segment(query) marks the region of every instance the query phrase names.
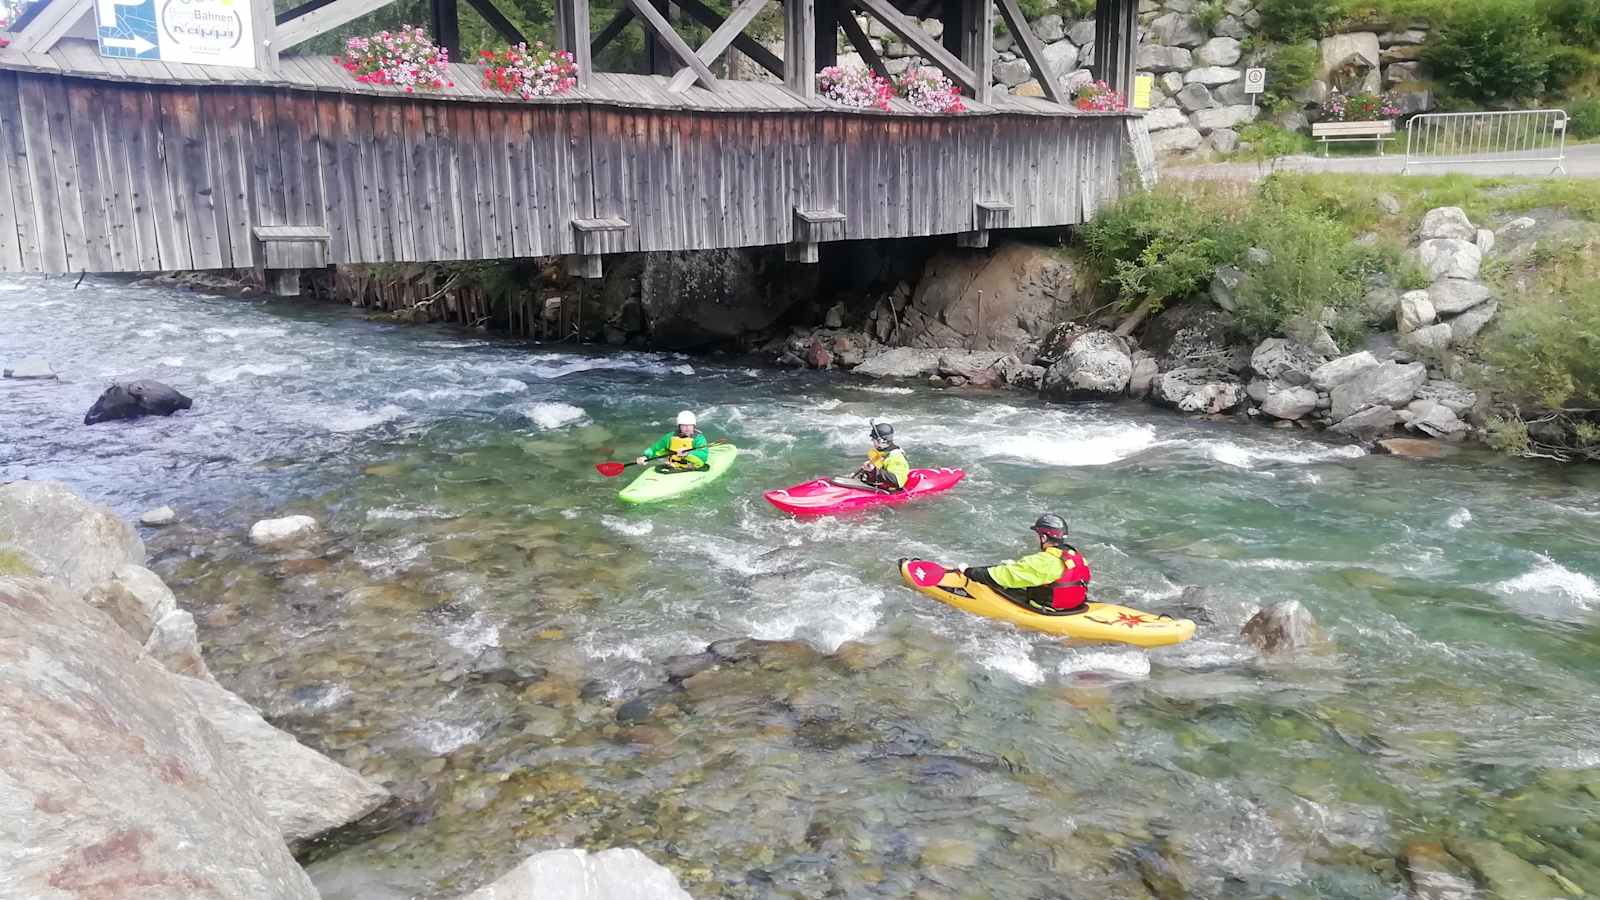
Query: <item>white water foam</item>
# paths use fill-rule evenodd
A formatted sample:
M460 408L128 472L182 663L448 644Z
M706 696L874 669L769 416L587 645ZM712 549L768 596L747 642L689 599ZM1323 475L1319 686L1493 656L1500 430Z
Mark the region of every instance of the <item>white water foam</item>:
M1566 568L1548 557L1541 555L1537 564L1529 571L1494 585L1496 591L1519 603L1531 612L1556 618L1567 618L1575 614L1585 614L1600 606L1600 585L1589 575Z
M684 364L671 367L670 371L675 374L686 375L694 375L696 371L693 366L687 364Z
M540 402L523 409L522 414L543 430L553 430L588 420L588 415L582 408L569 404L557 402Z
M867 385L856 387L860 391L886 395L910 395L915 393L914 389L903 387L872 385Z
M1032 648L1029 642L1019 635L1008 635L986 643L985 651L978 657L978 662L983 668L1003 674L1025 685L1041 684L1045 676L1044 671L1032 658Z
M203 374L203 378L214 384L230 383L242 377L267 377L280 374L289 370L291 365L284 363L250 363L213 369Z
M386 404L374 410L325 410L314 416L306 417L329 431L337 433L347 433L365 430L400 418L406 415L406 410L394 404Z
M843 401L837 398L831 398L811 405L811 408L818 411L826 411L834 409L842 405Z
M1238 468L1250 469L1273 464L1302 465L1344 459L1360 458L1367 453L1358 446L1319 447L1303 449L1268 448L1223 441L1200 441L1196 446L1215 461Z
M499 627L477 610L463 620L451 623L442 633L446 642L469 656L475 656L483 651L501 646Z
M1464 507L1457 510L1451 514L1446 523L1449 528L1454 529L1459 529L1464 527L1472 521L1472 515L1470 511Z
M365 517L370 521L384 521L388 520L407 521L426 519L446 520L456 518L456 515L434 507L408 508L392 506L367 510Z
M1026 434L1008 434L992 438L972 449L984 456L1010 458L1058 466L1096 466L1112 464L1134 455L1156 444L1157 440L1154 427L1150 425L1075 426L1064 430L1038 431Z
M1058 666L1058 674L1065 676L1083 673L1118 676L1129 679L1141 679L1149 676L1151 669L1149 654L1143 650L1134 648L1068 648L1066 657Z
M414 732L415 740L430 752L439 755L447 754L476 741L483 735L484 726L479 723L458 724L435 721L422 723Z
M640 354L622 354L600 357L576 357L564 354L544 354L532 357L531 373L537 377L551 380L582 372L601 370L630 371L651 374L663 374L670 370L658 357Z
M630 536L643 536L654 532L654 523L648 520L638 521L632 521L613 515L601 515L600 522L606 528L614 532Z

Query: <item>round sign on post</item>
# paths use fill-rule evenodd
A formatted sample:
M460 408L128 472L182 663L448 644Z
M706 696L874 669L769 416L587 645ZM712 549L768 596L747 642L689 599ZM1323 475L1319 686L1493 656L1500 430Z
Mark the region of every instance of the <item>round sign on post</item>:
M1245 74L1245 94L1258 94L1263 93L1266 79L1266 68L1248 68Z

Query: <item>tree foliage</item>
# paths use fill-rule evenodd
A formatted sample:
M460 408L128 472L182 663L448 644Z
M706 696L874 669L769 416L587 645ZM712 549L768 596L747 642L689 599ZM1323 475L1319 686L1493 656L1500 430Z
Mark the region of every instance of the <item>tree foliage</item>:
M1424 59L1431 67L1437 81L1458 98L1490 106L1508 104L1543 93L1550 67L1551 47L1542 18L1529 0L1458 0L1436 25L1424 47Z

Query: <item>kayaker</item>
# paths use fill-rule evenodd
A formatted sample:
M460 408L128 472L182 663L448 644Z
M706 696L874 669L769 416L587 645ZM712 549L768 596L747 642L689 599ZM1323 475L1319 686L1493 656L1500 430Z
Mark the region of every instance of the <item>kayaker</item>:
M1062 615L1080 612L1086 608L1091 572L1081 553L1065 541L1069 528L1063 517L1052 513L1040 515L1032 527L1039 539L1039 551L1017 560L986 567L958 567L968 579L988 586L1007 599L1032 611L1047 615Z
M665 435L645 450L636 462L642 465L650 458L666 456L665 462L657 471L691 471L708 468L709 454L707 439L697 428L697 416L691 411L685 410L678 414L674 431Z
M910 467L905 455L895 442L893 425L873 422L870 429L871 445L867 459L853 476L868 485L882 490L897 491L904 489L910 471Z

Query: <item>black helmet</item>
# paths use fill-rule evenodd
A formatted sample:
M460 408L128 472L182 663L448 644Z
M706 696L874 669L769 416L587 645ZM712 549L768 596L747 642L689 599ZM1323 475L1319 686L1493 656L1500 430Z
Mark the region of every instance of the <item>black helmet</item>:
M894 431L893 426L887 423L874 423L871 427L871 435L875 440L889 441L893 441Z
M1068 535L1068 526L1063 517L1053 513L1047 513L1040 516L1033 525L1031 530L1047 538L1054 540L1058 540Z

